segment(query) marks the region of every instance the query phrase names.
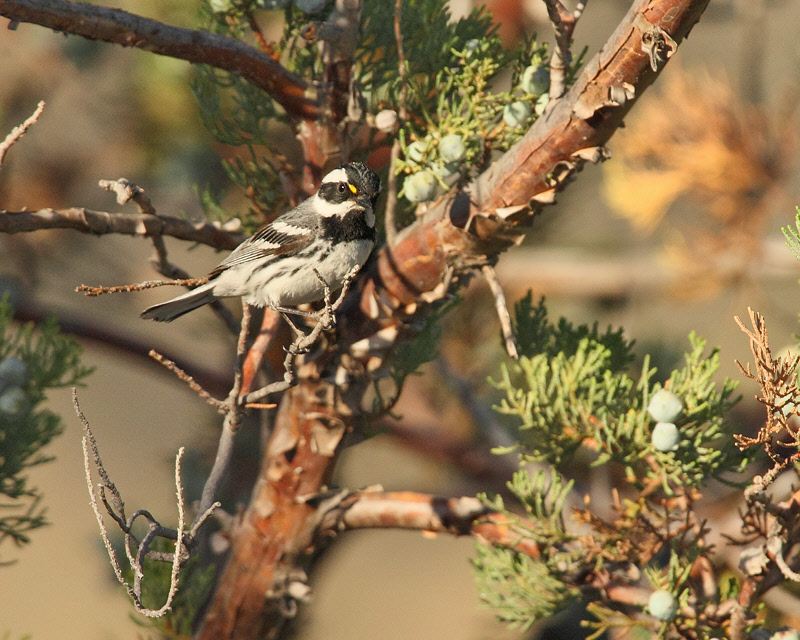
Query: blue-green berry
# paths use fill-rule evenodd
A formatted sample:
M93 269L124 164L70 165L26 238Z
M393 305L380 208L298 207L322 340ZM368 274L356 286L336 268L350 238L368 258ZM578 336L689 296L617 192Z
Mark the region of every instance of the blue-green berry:
M651 442L655 449L662 452L667 452L677 450L680 440L680 434L676 424L669 422L658 422L653 429L651 437Z
M680 397L668 389L661 389L653 395L648 406L648 411L652 418L658 422L675 422L681 415L683 408L683 403Z
M540 95L549 91L550 75L549 70L545 67L541 65L531 65L524 70L520 82L522 89L526 92L531 94Z
M662 621L668 621L672 620L677 612L677 601L671 592L661 589L653 592L650 596L648 602L648 609L653 616Z
M408 145L406 149L406 155L407 159L417 163L423 163L426 153L426 149L427 145L422 141L417 140Z
M446 163L457 163L464 159L466 155L466 146L462 137L456 134L450 134L443 137L439 144L439 153L442 159Z
M30 403L27 395L21 387L15 386L11 386L4 390L0 396L0 415L11 416L18 416L28 409Z
M477 50L480 45L480 41L477 39L469 39L465 44L465 49L464 49L466 53L471 53Z
M307 14L317 13L323 9L327 3L327 0L295 0L295 4L300 11Z
M274 10L283 9L289 4L289 0L257 0L256 5L259 9L270 10Z
M29 370L27 364L19 358L11 355L0 362L0 391L5 388L11 386L23 386L29 381Z
M789 627L783 627L773 632L769 640L800 640L800 631L793 629Z
M215 13L226 13L230 11L233 7L233 6L230 0L209 0L209 4L212 12Z
M532 112L530 105L528 103L520 101L516 101L509 104L504 107L503 116L504 121L508 126L517 127L524 125L530 117Z
M424 170L413 174L406 179L403 186L403 192L406 198L412 202L423 202L431 200L436 192L437 182L436 178L429 170Z
M446 179L454 175L459 171L460 163L456 162L445 163L443 162L437 162L429 167L432 172L439 178Z

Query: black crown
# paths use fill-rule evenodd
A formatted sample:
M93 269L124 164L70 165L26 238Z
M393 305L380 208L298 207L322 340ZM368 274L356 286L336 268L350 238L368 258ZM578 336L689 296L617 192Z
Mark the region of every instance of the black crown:
M363 163L356 162L346 164L341 167L347 174L349 182L355 186L359 192L366 194L369 198L374 200L379 194L381 190L381 182L377 174Z

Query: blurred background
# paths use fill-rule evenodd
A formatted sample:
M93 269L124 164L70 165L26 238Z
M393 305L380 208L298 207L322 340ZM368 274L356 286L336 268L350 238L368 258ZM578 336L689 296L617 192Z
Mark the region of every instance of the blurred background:
M749 359L748 342L732 320L752 307L765 315L774 349L796 343L800 265L784 245L780 227L792 224L800 200L797 159L800 4L787 0L712 0L703 18L609 144L614 158L600 167L590 166L534 223L525 243L504 255L496 269L511 302L529 290L548 297L551 316L622 327L664 373L680 359L692 329L722 350L723 374L738 377L733 361ZM40 99L47 103L40 121L9 151L0 173L0 209L80 206L101 211L120 211L112 195L97 188L98 180L125 177L144 188L161 214L201 217L196 188L214 190L232 215L246 207L220 167L220 150L202 128L190 86L193 70L186 63L20 24L15 31L0 29L0 136L29 116ZM86 364L97 368L79 395L110 472L131 510L144 506L166 522L174 521L173 459L179 445L191 449L188 482L200 483L219 430L218 417L174 376L144 356L151 347L174 356L226 392L236 345L215 315L205 309L167 326L139 320L138 313L168 295L164 291L86 298L73 292L77 284L112 285L152 279L149 241L113 236L91 237L68 231L42 231L16 236L0 235L0 283L14 293L20 318L38 319L52 313L81 336ZM464 293L468 300L447 317L440 357L410 381L385 432L345 452L335 482L352 488L373 485L451 495L501 490L515 461L491 456L488 449L507 437L491 415L492 389L486 382L503 358L492 298L478 277ZM346 535L335 544L314 577L314 601L302 611L300 638L406 638L470 640L519 637L481 609L469 566L472 541L379 530ZM31 481L43 490L51 525L34 533L32 544L20 551L3 549L13 565L0 568L0 635L89 640L145 636L107 563L87 499L80 450L80 428L66 391L50 394L49 407L65 417L66 431L47 448L57 460L34 470ZM549 40L551 32L541 0L489 1L508 46L532 30ZM594 56L631 4L622 0L591 1L574 35ZM129 0L114 6L177 26L199 25L194 2ZM204 275L222 256L167 239L171 260L194 275ZM738 418L746 430L761 420L753 383L744 382ZM280 11L264 15L265 29L279 29ZM472 6L463 0L452 5L456 15Z

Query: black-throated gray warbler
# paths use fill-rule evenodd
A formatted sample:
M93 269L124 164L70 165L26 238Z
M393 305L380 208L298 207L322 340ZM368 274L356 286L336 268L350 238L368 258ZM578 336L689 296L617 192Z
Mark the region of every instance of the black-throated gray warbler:
M277 218L241 244L209 274L209 281L185 294L146 309L140 317L167 322L221 297L241 296L249 305L283 308L323 299L324 289L320 276L332 291L337 291L352 268L363 266L374 247L376 233L374 207L381 188L379 177L363 163L348 163L330 172L324 177L316 194Z

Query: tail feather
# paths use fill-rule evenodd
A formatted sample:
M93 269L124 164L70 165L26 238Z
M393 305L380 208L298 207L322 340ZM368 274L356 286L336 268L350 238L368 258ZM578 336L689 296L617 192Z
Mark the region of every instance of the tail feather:
M169 322L199 307L212 302L216 299L213 293L215 282L209 282L182 295L167 301L152 306L148 308L141 313L141 317L145 319L151 319L161 322Z

